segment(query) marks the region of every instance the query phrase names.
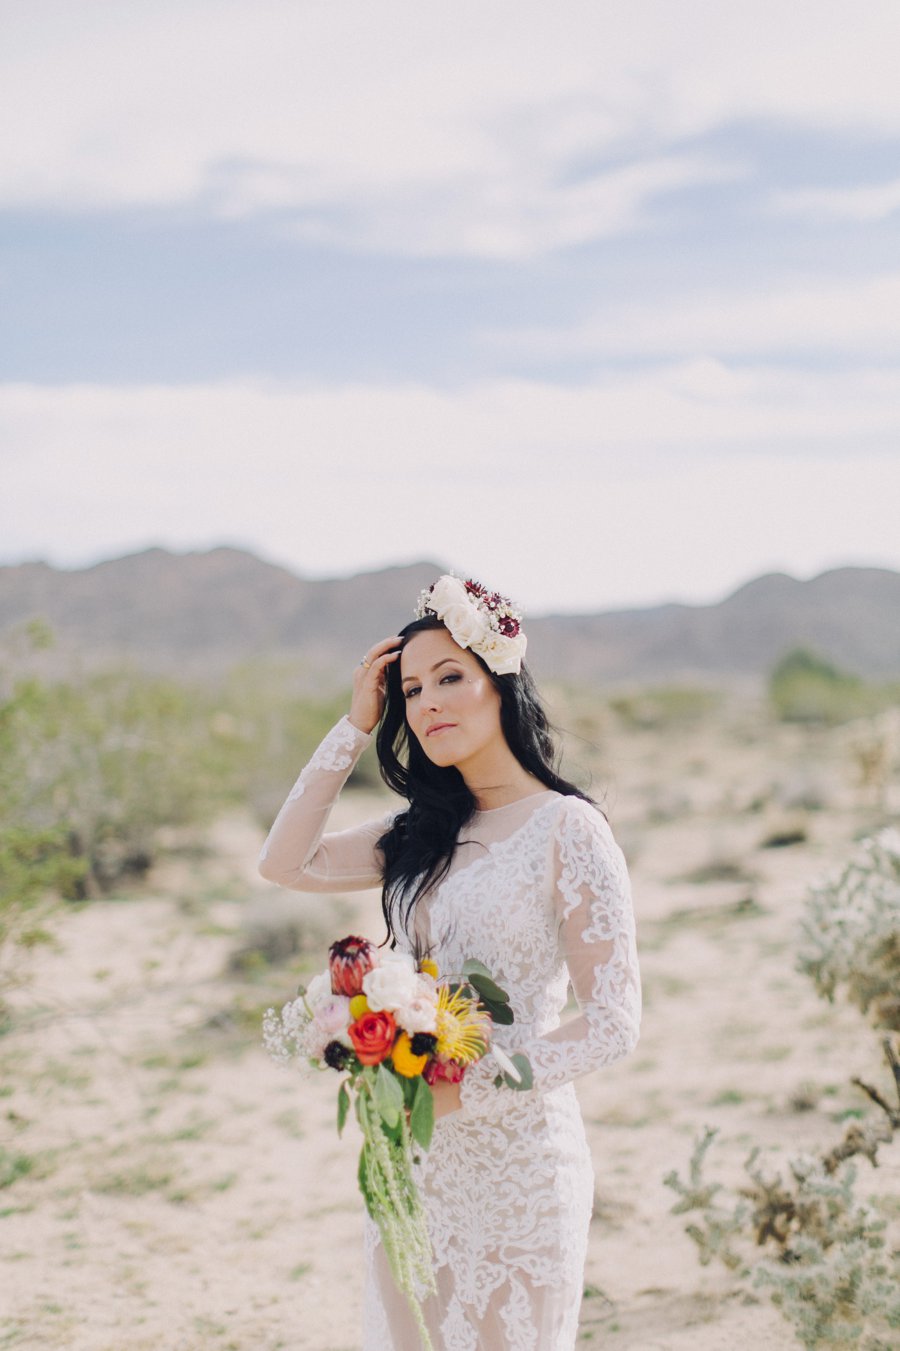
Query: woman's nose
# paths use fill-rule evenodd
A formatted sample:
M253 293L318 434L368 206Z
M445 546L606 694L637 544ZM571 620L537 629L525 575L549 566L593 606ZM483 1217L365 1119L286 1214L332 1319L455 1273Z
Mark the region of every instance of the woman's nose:
M435 710L440 708L439 688L435 686L424 692L424 701L429 710Z

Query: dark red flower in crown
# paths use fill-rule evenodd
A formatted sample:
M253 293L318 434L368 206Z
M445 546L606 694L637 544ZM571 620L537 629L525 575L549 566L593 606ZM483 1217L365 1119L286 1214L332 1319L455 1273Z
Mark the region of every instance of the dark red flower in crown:
M528 640L522 630L522 616L511 601L497 592L492 592L472 578L464 580L452 574L445 574L420 594L416 610L417 620L432 614L439 619L459 646L472 651L497 675L519 674Z
M364 976L376 965L372 947L368 940L355 936L349 936L332 944L329 950L329 959L332 993L336 995L343 995L351 998L362 992L362 983Z

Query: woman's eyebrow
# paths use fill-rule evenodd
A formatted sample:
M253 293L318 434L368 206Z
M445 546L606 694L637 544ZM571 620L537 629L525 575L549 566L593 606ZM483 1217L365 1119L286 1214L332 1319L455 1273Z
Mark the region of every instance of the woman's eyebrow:
M453 662L457 660L454 656L449 656L436 662L430 669L431 674L432 673L448 662ZM401 685L420 678L414 675L410 675L401 679Z

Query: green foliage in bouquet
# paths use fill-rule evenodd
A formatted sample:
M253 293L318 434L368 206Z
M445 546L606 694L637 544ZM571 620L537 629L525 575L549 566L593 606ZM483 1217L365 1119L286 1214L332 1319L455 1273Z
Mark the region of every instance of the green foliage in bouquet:
M802 946L798 957L797 968L812 979L819 993L832 1002L838 989L879 1028L900 1032L900 830L888 829L863 842L840 872L809 889L802 925Z
M357 1179L369 1215L378 1226L386 1256L398 1286L407 1295L425 1346L430 1346L420 1307L420 1300L435 1289L431 1252L424 1212L410 1163L414 1158L413 1141L426 1150L431 1140L434 1122L432 1091L420 1077L402 1080L384 1064L363 1067L352 1079L357 1117L363 1136ZM346 1081L340 1088L338 1107L338 1131L343 1127L349 1104L349 1093Z

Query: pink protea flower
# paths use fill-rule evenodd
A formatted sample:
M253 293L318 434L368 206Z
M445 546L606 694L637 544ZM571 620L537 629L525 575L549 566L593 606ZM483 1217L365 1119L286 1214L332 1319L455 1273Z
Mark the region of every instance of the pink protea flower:
M349 936L332 944L329 950L329 958L332 992L336 995L343 995L351 998L362 993L362 982L364 977L376 964L375 952L368 940L357 936Z
M451 1083L456 1083L461 1081L465 1074L466 1066L462 1065L455 1061L443 1062L437 1059L432 1059L428 1064L423 1072L423 1077L430 1086L441 1079Z

